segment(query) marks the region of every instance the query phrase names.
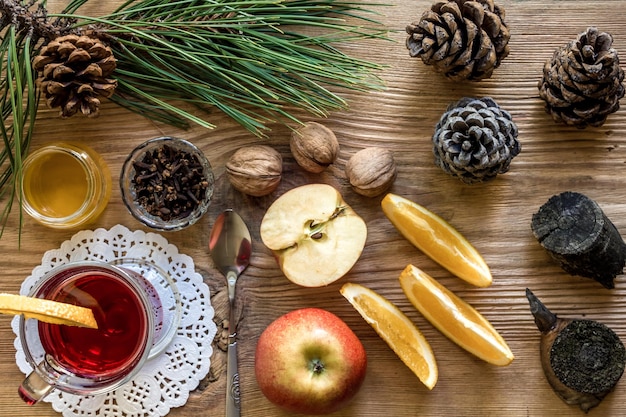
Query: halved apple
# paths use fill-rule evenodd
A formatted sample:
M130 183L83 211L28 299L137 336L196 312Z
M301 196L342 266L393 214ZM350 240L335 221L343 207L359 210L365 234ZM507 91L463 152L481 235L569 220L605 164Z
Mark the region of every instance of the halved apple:
M261 222L260 231L262 241L274 254L282 271L289 280L299 285L307 287L318 287L327 285L344 276L355 265L363 250L367 235L367 227L362 218L346 203L338 190L328 184L309 184L292 189L281 196L269 207Z

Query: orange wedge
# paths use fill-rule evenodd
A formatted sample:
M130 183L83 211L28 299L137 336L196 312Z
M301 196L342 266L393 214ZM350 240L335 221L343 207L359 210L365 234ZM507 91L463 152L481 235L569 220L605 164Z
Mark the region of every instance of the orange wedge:
M462 279L478 287L486 287L492 283L492 277L489 267L475 248L455 229L443 219L420 205L403 197L389 193L383 199L381 203L383 211L390 221L402 235L425 254L453 274Z
M356 283L346 283L340 289L341 293L373 328L428 389L433 389L438 379L438 369L434 355L430 346L418 328L411 322L409 318L387 299L370 289Z
M66 303L62 303L50 300L5 293L0 293L0 313L4 314L19 315L24 315L25 318L33 318L43 322L66 325L93 328L97 330L98 326L91 309Z
M489 321L470 305L425 273L413 265L408 265L402 272L399 278L402 289L412 304L440 331L450 339L464 349L487 362L495 365L504 366L510 364L514 357L506 342L494 328Z

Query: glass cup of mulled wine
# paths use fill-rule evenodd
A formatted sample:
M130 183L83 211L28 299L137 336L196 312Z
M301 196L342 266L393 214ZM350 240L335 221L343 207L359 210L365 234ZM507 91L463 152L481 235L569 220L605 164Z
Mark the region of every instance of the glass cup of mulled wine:
M95 261L73 262L55 267L41 277L29 292L29 296L47 299L91 308L98 324L98 329L46 323L30 318L21 317L19 321L19 336L26 359L34 370L26 377L18 389L20 397L28 404L34 405L55 389L75 395L93 395L108 392L118 388L133 378L146 362L167 347L176 332L180 315L180 297L173 281L157 266L147 261L127 259L109 263Z

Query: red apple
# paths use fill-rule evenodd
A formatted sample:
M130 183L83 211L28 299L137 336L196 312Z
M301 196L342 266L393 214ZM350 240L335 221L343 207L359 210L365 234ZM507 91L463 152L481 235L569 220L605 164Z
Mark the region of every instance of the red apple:
M322 309L314 308L305 308L292 311L280 317L270 324L261 335L256 348L255 363L255 373L258 384L263 394L274 404L290 412L306 414L327 414L342 408L352 399L359 389L365 377L367 364L366 352L361 342L347 324L334 314Z

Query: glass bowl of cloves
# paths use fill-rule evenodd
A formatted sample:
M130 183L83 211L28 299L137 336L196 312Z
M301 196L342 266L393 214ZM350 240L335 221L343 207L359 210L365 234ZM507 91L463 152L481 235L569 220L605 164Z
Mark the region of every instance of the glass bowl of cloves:
M135 148L128 156L123 165L120 177L120 185L123 202L135 218L152 229L164 231L176 231L196 223L208 210L214 190L214 176L210 163L200 149L190 142L179 138L165 136L148 140Z

